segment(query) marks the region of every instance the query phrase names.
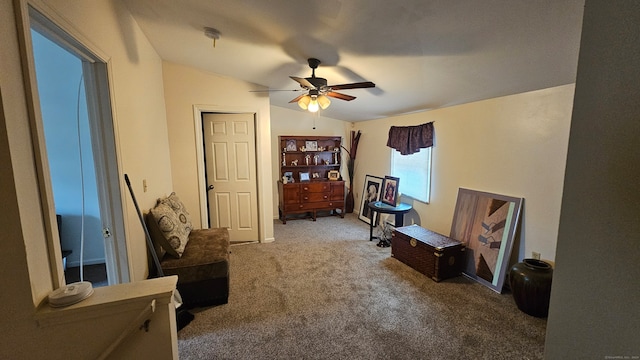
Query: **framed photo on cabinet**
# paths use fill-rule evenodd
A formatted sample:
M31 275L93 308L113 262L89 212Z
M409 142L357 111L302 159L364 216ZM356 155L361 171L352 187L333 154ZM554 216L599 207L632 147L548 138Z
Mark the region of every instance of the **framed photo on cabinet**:
M292 139L288 139L287 141L286 139L286 148L285 146L286 151L297 151L297 149L296 140Z

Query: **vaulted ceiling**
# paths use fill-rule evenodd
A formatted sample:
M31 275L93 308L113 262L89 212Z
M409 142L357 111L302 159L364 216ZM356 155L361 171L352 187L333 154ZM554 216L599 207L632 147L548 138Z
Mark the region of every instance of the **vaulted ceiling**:
M329 108L320 111L323 116L350 121L359 121L416 112L561 85L575 82L584 0L332 0L312 1L290 0L123 0L162 59L257 84L255 90L302 90L289 76L308 77L312 74L306 59L312 57L323 61L315 75L327 79L330 85L372 80L376 88L339 91L357 98L351 101L333 99ZM273 91L260 93L270 97L271 105L300 110L296 104L288 101L303 93L299 91ZM216 28L221 35L215 43L203 33L205 27Z

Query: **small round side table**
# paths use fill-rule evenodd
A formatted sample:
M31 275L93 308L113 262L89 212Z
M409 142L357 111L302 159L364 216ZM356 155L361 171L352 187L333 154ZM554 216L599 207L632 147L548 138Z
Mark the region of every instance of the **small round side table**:
M403 226L403 219L404 215L412 209L412 205L405 203L401 203L396 206L389 205L380 201L370 202L368 205L372 212L394 214L395 216L395 227L399 227ZM373 231L373 227L378 225L374 224L373 217L373 213L372 214L372 219L370 223L370 241L374 240ZM389 247L391 244L383 239L379 239L379 243L377 245L381 247Z

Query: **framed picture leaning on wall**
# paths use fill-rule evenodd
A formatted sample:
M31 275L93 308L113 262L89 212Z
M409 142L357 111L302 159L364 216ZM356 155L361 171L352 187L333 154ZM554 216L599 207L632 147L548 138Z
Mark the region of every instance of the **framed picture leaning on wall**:
M375 176L370 175L366 175L364 184L363 189L361 205L360 204L359 218L370 225L372 220L374 225L377 219L378 213L371 211L368 205L370 202L374 202L379 201L383 183L383 178Z
M509 196L467 189L459 188L450 235L451 238L464 244L466 248L467 260L463 267L463 274L490 288L496 292L501 293L505 281L514 240L519 221L523 198Z

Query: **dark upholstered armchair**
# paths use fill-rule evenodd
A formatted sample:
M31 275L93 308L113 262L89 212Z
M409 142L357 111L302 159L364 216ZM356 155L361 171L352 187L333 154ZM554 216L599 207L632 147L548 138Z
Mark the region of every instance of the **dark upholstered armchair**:
M190 220L187 227L186 240L183 236L181 245L175 237L167 236L169 228L180 225L180 220L169 225L168 220L156 210L157 206L144 217L164 275L178 275L177 287L182 297L185 307L207 306L224 304L228 302L229 290L229 234L227 228L197 229L190 229ZM150 275L158 273L152 261L149 270Z

